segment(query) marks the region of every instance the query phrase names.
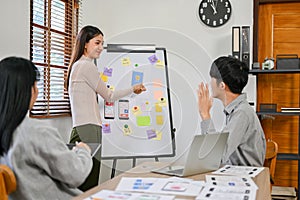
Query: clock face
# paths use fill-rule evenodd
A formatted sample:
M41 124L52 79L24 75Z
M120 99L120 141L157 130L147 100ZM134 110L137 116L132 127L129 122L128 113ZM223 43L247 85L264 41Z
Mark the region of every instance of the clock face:
M210 27L218 27L224 25L230 18L232 10L231 5L229 0L202 0L199 7L199 16L202 22L206 25Z

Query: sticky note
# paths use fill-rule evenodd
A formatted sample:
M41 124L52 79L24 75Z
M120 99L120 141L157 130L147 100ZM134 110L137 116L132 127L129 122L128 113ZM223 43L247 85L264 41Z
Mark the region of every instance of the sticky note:
M103 82L107 82L108 80L108 76L107 76L102 73L100 73L100 78L101 78Z
M143 114L142 113L142 112L139 106L133 106L132 109L132 113L136 116Z
M162 80L160 79L154 79L153 82L153 87L157 88L162 87Z
M167 106L167 104L166 99L162 97L162 99L161 97L159 102L161 106Z
M150 116L137 116L136 119L138 127L139 126L150 126L151 122Z
M149 57L148 58L149 61L152 65L156 63L158 59L155 54Z
M158 112L162 112L162 106L161 108L160 103L155 103L155 111Z
M161 90L155 90L157 91L153 91L154 99L159 100L163 97L163 91Z
M144 101L146 102L142 103L141 108L142 111L149 111L150 109L150 102L148 101Z
M126 135L130 135L132 133L131 130L131 129L128 124L124 124L123 129L123 134Z
M131 62L129 57L125 57L121 59L122 66L130 66Z
M161 60L157 60L156 65L155 66L160 69L163 69L165 65L164 64Z
M157 136L155 130L151 130L153 129L145 131L147 132L147 135L148 139L156 138Z
M141 72L133 71L132 74L132 79L131 84L132 86L138 84L143 83L143 74L144 76L143 72Z
M163 115L157 115L156 117L156 121L157 125L163 125L163 120L164 122Z
M109 88L112 92L113 91L115 90L115 87L112 85L110 85Z
M113 69L111 68L109 68L105 67L104 70L103 75L110 77L112 76Z
M103 124L102 125L102 132L107 134L110 133L111 133L110 123L109 125L109 123L105 123Z
M162 132L160 131L156 131L156 138L151 139L154 140L161 140L162 138Z

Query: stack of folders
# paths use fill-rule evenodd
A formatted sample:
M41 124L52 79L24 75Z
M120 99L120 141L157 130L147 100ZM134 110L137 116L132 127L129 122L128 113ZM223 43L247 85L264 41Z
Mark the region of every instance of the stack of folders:
M300 108L298 107L282 107L281 110L281 112L291 112L300 113Z

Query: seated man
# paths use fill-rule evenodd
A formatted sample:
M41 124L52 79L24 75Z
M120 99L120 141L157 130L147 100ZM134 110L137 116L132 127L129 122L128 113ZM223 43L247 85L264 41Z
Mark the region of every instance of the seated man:
M222 160L222 164L249 166L263 166L266 149L266 143L264 133L259 120L254 110L248 103L246 94L241 92L248 82L248 75L249 69L246 64L232 57L218 57L213 63L210 70L212 95L210 96L208 84L200 83L198 91L198 103L199 113L202 119L201 128L202 133L208 133L216 131L210 115L210 110L212 106L212 98L216 98L222 101L224 108L224 112L226 116L226 124L223 130L229 132L228 140Z

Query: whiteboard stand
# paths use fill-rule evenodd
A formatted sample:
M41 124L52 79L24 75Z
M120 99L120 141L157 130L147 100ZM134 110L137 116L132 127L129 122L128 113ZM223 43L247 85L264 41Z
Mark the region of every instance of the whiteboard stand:
M111 179L114 178L116 169L117 161L116 157L114 160L113 158L113 161L111 173ZM132 162L132 167L133 169L136 165L136 158L131 158L133 159ZM154 157L155 161L158 162L159 161L158 157Z
M136 159L141 158L154 158L157 162L159 157L171 157L175 156L175 128L173 128L170 88L169 82L168 71L167 52L165 48L161 47L156 47L155 44L108 44L104 48L99 59L94 60L102 79L109 86L118 89L125 89L141 82L147 85L147 92L137 96L132 96L124 97L124 100L128 100L130 111L134 108L139 108L141 112L139 115L129 111L129 119L123 120L117 114L113 119L104 117L102 123L109 127L102 136L102 160L113 160L112 165L111 178L115 176L118 159L132 159L132 167L136 166ZM122 127L129 124L132 134L130 137L124 133ZM104 100L99 98L100 113L104 116ZM117 112L119 108L119 101L113 106ZM157 134L155 140L153 133ZM162 133L165 136L161 137Z
M117 161L117 159L113 159L112 169L111 174L111 178L114 178L115 174L116 165Z

